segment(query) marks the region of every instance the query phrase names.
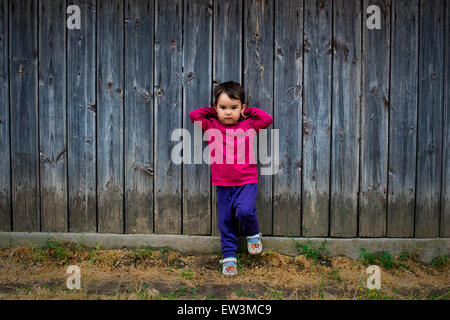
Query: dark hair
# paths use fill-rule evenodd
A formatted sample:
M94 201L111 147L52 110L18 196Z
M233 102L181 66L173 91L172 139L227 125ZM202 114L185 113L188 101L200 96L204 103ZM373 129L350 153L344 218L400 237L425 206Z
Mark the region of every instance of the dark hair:
M232 81L227 81L229 82L224 82L219 84L215 87L213 92L214 94L214 98L213 105L217 105L219 96L224 92L225 92L230 99L238 99L243 103L241 104L245 104L245 92L243 88L239 83Z

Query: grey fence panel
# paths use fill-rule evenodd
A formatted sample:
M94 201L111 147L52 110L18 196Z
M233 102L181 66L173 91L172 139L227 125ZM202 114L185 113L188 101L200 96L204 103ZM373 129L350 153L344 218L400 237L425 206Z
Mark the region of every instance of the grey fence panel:
M183 8L181 0L171 1L157 0L155 16L155 86L154 91L155 101L155 190L155 209L154 213L155 233L181 234L182 230L182 167L173 163L171 159L171 148L178 142L170 141L172 131L182 127L182 20Z
M195 145L199 140L203 148L208 145L194 135L194 125L189 118L189 114L192 110L202 107L210 106L210 97L207 93L211 90L212 76L212 21L213 13L212 0L201 0L197 1L184 1L183 59L184 63L183 78L184 87L183 100L183 127L191 132L191 141L190 164L183 164L183 234L202 235L211 234L211 189L209 165L203 162L202 155L194 151ZM194 164L194 157L200 157L201 164Z
M447 2L445 6L446 9L445 14L445 24L444 39L445 43L444 56L444 64L445 68L444 73L444 88L443 99L444 103L443 132L443 152L442 175L441 206L440 229L440 237L450 237L450 4Z
M98 232L105 233L124 233L124 219L123 215L124 203L124 93L124 2L120 0L102 0L97 2L97 72L98 76L97 91L97 183L98 205Z
M329 233L330 166L331 135L332 53L332 2L305 1L304 40L304 53L303 108L303 164L302 168L303 173L302 216L303 235L326 237Z
M0 231L11 231L11 192L10 181L11 177L10 146L10 129L9 120L10 116L9 107L10 107L9 100L9 47L8 42L9 38L8 33L8 11L8 0L1 0L0 3L0 86L0 173Z
M10 85L11 163L13 231L40 231L40 196L39 173L39 145L38 73L38 11L37 0L20 0L9 2L10 14L9 18L11 28L9 33L10 53Z
M124 117L125 125L125 228L125 232L142 234L153 233L153 179L154 169L153 156L154 126L153 63L154 57L153 53L154 29L154 0L127 0L125 6L125 113Z
M275 1L275 44L274 79L278 79L274 83L274 109L273 113L274 123L269 129L274 128L279 129L279 156L280 162L278 167L274 168L276 173L273 177L274 182L273 199L274 233L287 236L291 233L295 235L301 235L301 211L302 155L302 84L303 62L303 32L298 32L298 26L303 26L303 1L288 0L284 1Z
M361 20L362 10L360 1L337 0L333 2L333 28L334 28L332 45L333 53L333 83L332 106L332 148L331 177L331 204L330 235L338 237L357 237L358 192L359 168L359 158L360 96L361 86L360 82L361 58Z
M40 0L39 5L39 35L45 35L39 37L39 70L38 74L39 88L39 129L40 167L41 231L50 232L68 232L67 184L67 158L66 79L66 63L65 59L66 47L65 27L66 21L64 14L66 10L65 1L60 1L56 4L51 0Z
M363 28L363 45L362 68L361 131L360 181L359 202L359 237L381 237L386 236L387 177L388 167L388 141L389 99L390 45L390 2L364 0L364 8L374 4L382 8L381 15L381 30Z
M68 122L68 182L69 204L69 232L97 232L97 223L96 168L96 147L97 143L96 130L96 114L97 110L96 95L96 0L81 0L70 3L79 6L81 13L80 29L68 29L67 34L67 100Z
M414 237L414 208L415 184L417 124L417 99L418 89L417 85L418 73L418 1L394 0L392 4L391 61L389 118L389 155L388 186L387 237Z
M415 237L439 237L439 232L442 156L442 127L443 107L442 103L443 91L444 67L444 1L433 0L424 2L420 0L419 57L419 75L418 126L416 186L415 231Z

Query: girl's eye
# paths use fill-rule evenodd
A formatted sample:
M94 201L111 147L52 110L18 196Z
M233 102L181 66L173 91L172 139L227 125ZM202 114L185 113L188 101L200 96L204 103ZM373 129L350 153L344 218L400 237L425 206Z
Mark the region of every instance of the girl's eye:
M238 108L236 107L232 107L233 110L236 110Z

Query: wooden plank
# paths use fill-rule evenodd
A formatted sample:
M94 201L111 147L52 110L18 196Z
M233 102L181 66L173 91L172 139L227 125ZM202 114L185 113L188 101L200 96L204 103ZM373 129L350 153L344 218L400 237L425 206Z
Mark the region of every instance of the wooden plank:
M332 148L330 233L331 237L353 237L357 235L358 193L359 167L359 148L360 84L361 52L361 8L360 1L337 0L333 2L334 29L333 42L333 85L332 108Z
M392 4L391 24L392 28L391 43L391 68L389 109L390 107L389 143L388 205L387 209L387 237L414 237L414 211L417 125L417 111L418 45L418 4L416 0L412 6L411 0L394 0Z
M228 2L218 1L214 1L214 17L213 60L213 83L217 84L229 81L234 81L242 84L242 41L243 37L242 33L243 17L242 13L243 7L242 0L233 0ZM217 205L217 191L215 186L212 186L211 194L212 196L212 235L220 235L218 228ZM213 87L211 90L211 105L213 98Z
M306 1L305 5L304 40L304 88L303 93L304 97L303 112L303 183L302 206L302 224L305 229L303 235L321 237L328 236L329 230L329 219L330 151L331 113L331 85L332 63L331 47L332 27L332 2L312 1Z
M212 77L211 67L212 63L212 0L198 0L194 1L184 1L184 20L183 47L184 63L183 80L184 84L183 111L184 128L188 130L194 139L194 126L188 116L191 111L200 107L209 106L209 95L211 87ZM210 174L209 165L205 163L193 164L195 138L191 144L192 164L183 164L183 234L196 235L205 235L211 233ZM206 140L202 145L202 149L208 146Z
M244 0L244 73L243 86L248 97L249 106L257 107L267 112L273 116L273 67L274 59L273 55L274 41L273 37L274 27L273 29L274 4L273 0ZM261 165L258 165L259 176L258 179L258 195L256 206L258 213L260 232L267 235L271 234L284 235L290 230L289 226L291 222L288 217L280 212L280 216L273 216L273 224L274 228L272 233L272 176L268 175L261 175ZM268 152L270 155L271 141L270 130L267 135L268 143ZM260 139L258 134L258 144Z
M123 44L124 3L120 0L102 0L97 3L97 40L97 70L98 74L97 103L97 161L98 165L97 174L98 216L98 233L124 233L123 209L124 165L123 157L124 149L123 133L124 119L123 108L124 90L123 75L124 69Z
M126 233L153 233L153 101L153 65L154 1L128 0L125 7L125 32L126 36L125 51L125 94L125 205Z
M418 111L417 178L415 225L415 237L439 237L439 231L442 153L442 112L444 57L444 2L439 0L419 1L420 8L419 37L419 90Z
M183 9L181 0L169 1L156 0L155 17L156 21L155 30L155 86L154 90L155 102L155 167L155 203L154 222L155 233L178 234L182 233L182 191L181 187L182 175L182 167L173 163L171 159L171 151L174 145L179 142L169 140L174 129L182 128L182 88L181 84L182 70L182 17Z
M445 61L444 64L445 68L444 81L444 111L443 109L444 115L443 119L444 123L443 132L443 150L442 177L441 206L440 229L440 237L445 238L450 238L450 4L447 2L445 6L445 22L444 39L445 43L444 56Z
M80 0L72 3L79 6L81 11L81 29L67 29L67 101L69 130L68 131L68 181L69 203L69 232L97 232L96 201L96 113L97 109L96 98L96 4L95 0Z
M378 0L374 1L364 0L363 12L366 12L368 5L377 5L380 9L381 29L369 29L363 24L363 45L362 68L361 131L361 153L360 162L361 168L359 202L359 237L382 237L386 235L386 220L388 155L389 77L390 37L390 1Z
M8 1L2 0L0 2L0 90L0 172L2 173L0 176L0 231L11 231L11 188L10 184L11 174L10 149L10 129L9 120L10 116L9 109L9 75L8 71L9 65L9 49L8 42L9 38L8 31Z
M10 81L11 139L12 189L13 231L40 231L40 209L39 186L38 114L37 81L38 52L37 43L37 12L38 8L36 0L9 1L10 15Z
M274 121L273 128L279 129L279 166L278 171L273 177L273 215L275 219L274 228L274 233L287 236L291 233L295 235L301 235L301 194L302 172L301 168L302 158L302 112L303 32L298 32L298 28L303 25L303 1L291 0L275 1L275 69L273 77L278 80L274 82L274 108L273 115Z
M41 231L50 232L67 232L68 228L67 195L67 170L66 103L66 76L65 55L66 41L65 37L66 23L66 9L64 1L55 2L51 0L40 0L39 5L39 35L46 35L39 38L39 95L40 161Z

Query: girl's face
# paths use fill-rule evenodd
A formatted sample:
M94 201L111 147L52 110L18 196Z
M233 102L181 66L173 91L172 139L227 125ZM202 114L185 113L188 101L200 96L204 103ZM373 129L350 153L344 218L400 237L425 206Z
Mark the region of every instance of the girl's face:
M230 99L227 94L224 92L219 96L217 105L214 106L216 110L218 115L219 121L224 124L231 124L229 125L236 124L239 120L241 115L244 116L244 112L246 105L241 103L240 99Z

